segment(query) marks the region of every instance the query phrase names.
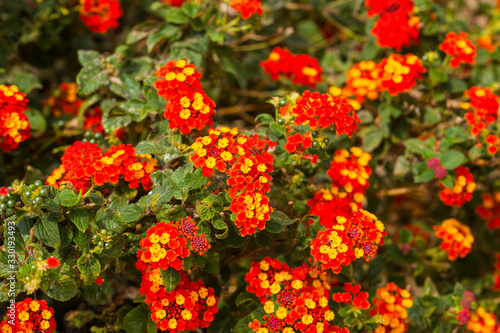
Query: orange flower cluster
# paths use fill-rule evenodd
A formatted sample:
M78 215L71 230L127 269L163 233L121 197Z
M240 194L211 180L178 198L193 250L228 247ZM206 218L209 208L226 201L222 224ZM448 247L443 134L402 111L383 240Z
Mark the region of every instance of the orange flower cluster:
M444 220L440 226L434 226L436 237L443 239L443 240L440 246L443 250L448 252L448 260L456 260L458 257L463 258L471 251L471 247L474 241L474 238L469 227L460 223L457 219L452 218L450 219Z
M145 302L149 307L151 311L151 318L156 324L158 329L171 333L190 331L194 331L200 328L205 328L209 326L218 310L218 299L214 294L214 289L206 287L202 280L192 281L187 277L183 271L179 271L181 279L175 288L169 292L165 289L161 275L160 269L153 269L148 267L143 275L140 291L145 297Z
M483 307L478 307L475 312L471 314L469 321L466 327L466 329L472 332L477 333L495 333L499 332L500 328L499 324L498 319L493 313L487 313Z
M81 7L80 8L80 16L84 24L87 25L92 32L103 33L107 32L110 29L116 29L119 25L119 19L123 14L119 0L80 0Z
M378 98L380 90L380 85L379 80L381 68L378 64L372 61L362 61L359 63L355 64L352 68L347 71L346 76L347 78L345 87L342 90L342 95L346 97L355 97L358 102L363 103L367 97L372 100L374 100Z
M34 300L30 298L26 298L26 299L15 304L15 316L14 325L12 325L6 320L0 321L0 333L29 333L39 331L46 333L54 332L56 328L56 323L54 317L54 310L48 306L46 300Z
M252 15L257 14L262 15L261 2L261 0L232 0L231 4L231 8L236 11L241 13L242 18L246 20L247 19L249 19Z
M228 175L227 183L230 187L229 194L232 199L230 209L235 215L235 223L238 227L242 236L249 235L265 228L265 222L269 220L269 214L273 211L269 203L269 199L265 194L271 190L269 184L272 179L271 173L273 169L274 157L267 150L277 144L269 140L260 139L257 134L251 137L239 135L236 128L230 129L224 126L220 129L209 129L209 136L199 137L191 147L194 151L190 158L196 168L201 168L205 177L209 177L215 169Z
M475 65L475 60L477 49L475 45L467 37L467 33L463 32L457 34L454 32L449 32L446 36L444 41L438 47L448 55L452 57L450 61L450 67L453 68L459 67L460 63L468 63L471 65Z
M418 17L413 16L412 12L414 7L412 0L397 1L395 0L388 1L374 0L366 0L365 6L368 8L368 16L380 15L371 32L377 39L378 46L394 48L399 51L403 47L408 47L413 43L417 45L419 37L419 21Z
M278 260L267 257L259 262L253 262L249 271L246 275L245 280L248 284L247 291L255 294L263 304L265 315L261 318L255 319L248 325L252 330L259 333L281 332L285 333L302 332L328 332L349 333L348 328L340 328L331 323L335 317L334 312L329 309L328 302L331 285L327 280L327 276L306 264L292 269Z
M364 194L369 185L368 180L372 172L372 170L368 164L372 157L369 153L363 152L361 148L357 147L351 147L349 151L345 149L340 149L335 151L334 156L331 162L331 166L327 173L332 180L332 192L336 194L342 191L352 198L357 203L361 203L364 199Z
M346 218L350 218L353 212L357 212L361 208L361 203L354 202L345 192L335 194L330 190L323 189L316 192L313 198L308 201L308 205L310 206L309 214L315 215L320 218L320 224L330 229L333 225L337 224L336 219L337 216L341 216ZM308 222L312 224L313 220Z
M84 101L77 97L77 83L68 83L64 82L66 83L62 83L52 96L43 101L43 105L49 107L51 111L54 116L58 117L64 114L77 115L81 105Z
M9 152L18 147L19 143L31 137L30 128L27 116L23 112L27 110L27 104L26 94L19 92L19 89L15 85L10 86L0 85L0 149L5 152Z
M496 253L496 259L495 270L493 275L494 277L494 281L493 290L500 290L500 253Z
M427 72L420 59L416 56L412 54L401 55L397 54L392 54L388 57L383 59L379 65L382 69L380 73L380 83L382 90L386 90L393 96L403 92L407 91L416 86L418 80L422 79L421 74Z
M354 305L356 308L365 310L370 308L370 304L368 300L367 301L369 294L366 292L361 292L361 285L353 285L350 283L345 283L343 287L345 292L334 293L332 297L334 301L341 303L345 303L350 305Z
M349 219L342 216L337 216L335 224L328 228L319 232L311 244L311 254L314 260L319 263L322 270L332 269L335 274L339 274L343 266L347 266L357 259L363 257L367 261L375 256L379 246L384 245L385 228L382 222L378 220L376 216L362 209L352 213L352 215Z
M379 333L398 333L405 332L408 328L409 319L407 310L413 306L413 299L409 291L399 288L394 282L388 282L386 286L377 290L377 295L372 302L374 307L370 312L370 317L378 314L382 316L383 321L374 332Z
M305 54L294 55L289 50L276 47L270 54L268 58L260 63L266 73L271 75L272 80L278 80L279 76L282 75L289 79L292 79L293 83L299 84L304 86L308 85L314 90L316 83L321 82L321 74L323 70L316 59Z
M180 130L182 134L187 134L196 129L200 131L207 126L212 126L215 103L204 91L199 80L203 76L196 71L196 66L189 64L184 60L170 61L154 73L159 79L154 83L154 87L158 90L158 95L165 98L167 104L164 116L169 122L170 129Z
M296 104L291 110L292 114L295 115L295 124L299 125L307 123L312 129L321 128L328 128L333 125L335 126L337 135L347 134L350 138L357 129L357 123L361 122L356 112L345 97L334 97L327 94L321 94L318 92L311 93L308 89L296 100Z
M487 222L487 228L493 229L500 228L500 192L494 192L493 194L485 193L482 196L482 204L476 207L475 211L481 218Z
M456 170L456 181L453 188L448 188L441 184L442 187L444 187L440 194L440 198L443 203L447 205L460 207L466 202L472 200L472 194L476 188L476 184L473 180L473 177L468 168L463 166L459 166Z
M317 163L318 158L317 154L311 155L306 152L306 149L311 147L312 145L311 132L307 132L303 135L297 132L287 137L287 142L284 146L285 150L292 154L296 154L306 159L311 160L313 164Z
M493 41L492 35L484 35L480 37L479 37L477 41L478 45L482 48L492 53L495 52L498 45L498 43Z
M474 86L470 89L465 91L465 95L470 98L470 106L472 107L472 111L470 111L465 114L465 118L471 127L472 125L471 134L476 136L486 129L487 126L495 121L498 115L499 106L499 97L493 93L492 89ZM468 104L464 105L468 107Z
M133 146L121 144L117 146L111 146L109 150L104 153L98 145L87 142L83 143L78 141L66 148L65 152L61 159L62 163L61 166L54 170L47 180L45 184L60 188L70 181L75 190L84 192L90 187L92 182L96 185L101 186L109 182L113 184L117 184L121 175L128 184L130 188L136 188L141 184L147 190L151 188L152 183L149 175L154 172L159 162L150 155L137 155Z
M138 252L138 261L136 264L137 269L144 273L148 267L152 269L161 269L166 270L170 268L177 270L182 270L182 259L188 257L193 252L203 255L211 246L206 235L197 232L199 228L194 221L189 216L176 222L160 222L147 230L147 236L140 241L141 248Z
M191 217L187 217L175 222L160 222L147 230L147 236L140 241L141 248L137 254L138 260L135 267L142 273L142 281L140 291L145 297L145 302L152 312L151 317L159 329L172 333L208 327L218 310L218 300L214 295L214 289L205 287L202 281L191 282L186 276L183 270L182 259L188 257L193 252L203 255L210 247L207 236L198 232L199 228ZM180 274L181 280L173 290L168 292L165 288L160 270L174 269Z

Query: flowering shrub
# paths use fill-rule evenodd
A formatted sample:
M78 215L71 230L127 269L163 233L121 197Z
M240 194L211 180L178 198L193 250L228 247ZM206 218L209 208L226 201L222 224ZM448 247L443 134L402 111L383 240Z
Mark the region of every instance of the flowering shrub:
M500 332L499 312L500 272L500 200L499 161L500 3L493 1L371 0L359 1L199 0L48 0L2 2L0 59L0 332L197 333L305 333Z

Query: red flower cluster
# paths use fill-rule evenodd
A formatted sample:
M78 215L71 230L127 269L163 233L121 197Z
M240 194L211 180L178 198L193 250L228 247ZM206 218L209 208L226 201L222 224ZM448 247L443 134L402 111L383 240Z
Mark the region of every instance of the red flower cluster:
M500 328L499 322L497 317L492 313L487 313L483 307L478 307L475 312L471 315L468 323L466 329L472 332L477 333L494 333L499 332Z
M228 195L233 199L230 208L235 215L235 223L238 227L242 236L249 235L265 228L265 223L269 218L272 208L269 204L269 199L265 194L270 191L269 183L272 179L271 173L273 169L274 157L267 151L277 143L267 140L261 139L256 135L249 137L239 134L236 128L231 129L224 127L220 129L209 129L209 136L199 137L191 147L194 151L190 158L196 168L201 168L205 177L209 177L213 172L214 168L228 175L227 183L230 187Z
M311 93L308 89L296 100L296 104L291 111L295 117L295 124L299 125L307 123L312 129L321 128L328 128L333 125L335 126L337 135L347 134L350 138L357 129L356 123L361 123L356 112L345 97L334 97L327 94L321 94L317 92Z
M362 103L367 98L374 100L379 97L380 87L380 73L381 69L379 65L372 61L362 61L356 64L346 72L346 84L341 93L344 97L355 97L358 102Z
M370 304L368 300L367 300L369 295L366 291L360 292L362 286L358 285L353 285L350 283L345 283L343 288L345 292L340 292L333 294L333 300L340 303L345 303L350 305L354 305L356 308L365 310L370 308Z
M84 24L87 25L92 32L104 33L111 29L115 29L120 25L118 20L123 14L119 0L80 0L81 5L80 12L80 16Z
M53 256L51 256L46 259L46 266L49 268L56 268L60 266L60 260Z
M383 90L387 90L393 97L400 93L411 90L417 83L417 79L422 80L421 74L427 72L420 59L416 56L412 54L402 55L396 54L392 54L388 57L383 59L379 65L381 69L380 76L380 83Z
M494 281L493 290L500 290L500 253L497 252L496 255L496 261L494 275Z
M189 64L184 60L170 61L154 73L159 79L154 83L154 87L158 90L158 95L164 98L168 102L164 114L165 119L169 120L169 126L171 129L180 130L182 134L187 134L196 129L201 131L207 126L212 126L215 103L204 91L199 80L203 76L196 71L196 66Z
M194 221L189 216L176 222L160 222L147 230L147 236L140 241L141 248L138 252L138 261L136 264L137 269L144 273L147 268L168 270L170 268L177 270L182 270L182 259L190 256L191 252L196 252L202 256L211 246L206 235L197 232L199 228Z
M472 194L476 188L476 184L473 180L473 177L468 168L463 166L459 166L456 170L456 181L452 189L448 188L441 184L444 189L440 193L440 198L443 203L447 205L460 207L466 202L472 200Z
M351 147L350 152L345 149L340 149L335 151L331 166L327 173L332 180L332 193L338 193L343 190L348 195L353 198L354 202L361 203L364 199L365 190L370 186L368 180L372 172L372 170L368 164L372 157L369 153L364 153L360 147Z
M458 67L461 63L468 63L472 65L475 65L475 60L477 48L467 37L467 33L463 32L457 34L454 32L449 32L446 36L444 41L438 47L448 55L452 57L450 63L450 67L454 68Z
M361 203L354 202L351 197L347 196L345 192L341 193L334 193L330 190L323 189L316 192L313 198L308 201L308 205L310 206L309 214L315 215L320 218L320 224L330 229L333 225L337 224L336 219L337 216L341 216L346 218L350 218L354 212L358 211L361 207ZM312 224L313 220L308 222Z
M321 74L323 71L316 59L305 54L294 55L287 50L276 47L270 54L268 58L260 63L266 73L271 75L272 80L278 80L279 76L282 75L289 79L292 79L293 83L299 84L304 86L309 85L313 90L317 82L321 82Z
M241 15L243 19L247 19L251 17L252 15L257 14L262 15L261 2L261 0L232 0L231 4L231 8L236 11L241 13Z
M53 95L43 101L43 105L49 107L51 111L54 116L58 117L64 114L77 115L81 105L84 101L77 97L77 83L62 83L59 88L55 91Z
M481 218L487 222L488 228L493 229L500 228L500 192L494 192L493 195L485 192L482 196L482 204L476 207L475 211Z
M46 301L42 300L34 300L30 298L26 298L26 299L15 304L15 316L14 325L12 325L6 320L0 321L0 332L5 333L29 333L37 331L40 331L44 333L50 333L55 331L56 327L56 323L54 317L54 310L48 306Z
M306 159L311 160L313 164L317 163L318 158L317 154L311 155L306 152L306 149L312 146L311 132L308 132L303 135L298 132L294 134L287 137L287 142L284 146L285 150L292 154L296 154Z
M491 89L474 86L470 90L465 91L465 95L470 98L470 106L472 106L472 111L470 111L465 114L465 118L470 126L472 125L471 134L476 136L484 130L485 130L487 126L495 121L498 115L499 107L499 97L493 93ZM469 107L469 104L464 105ZM490 151L493 155L496 151L494 153Z
M443 239L443 240L440 246L443 250L448 252L448 260L456 260L458 257L463 258L471 251L471 247L474 241L474 238L469 227L460 223L457 219L451 218L451 219L444 220L440 226L434 226L436 237Z
M382 222L378 220L376 216L362 209L352 213L352 217L346 218L342 216L337 216L335 224L328 228L319 232L311 244L311 254L314 260L319 263L322 270L331 269L336 275L342 270L342 266L347 266L357 259L363 257L368 261L376 255L379 246L383 245L386 234L384 226Z
M463 309L457 312L457 317L456 317L460 324L461 325L465 325L468 321L470 318L470 312L469 312L471 305L475 300L474 294L467 290L464 292L464 296L460 302L460 305Z
M218 310L218 298L214 296L214 290L211 288L206 288L202 281L190 281L183 271L178 271L181 276L181 280L173 290L169 292L165 289L161 275L160 269L152 269L148 267L143 275L140 292L146 297L145 302L149 307L151 311L151 318L156 324L158 329L172 333L187 331L194 331L200 328L205 328L209 326Z
M419 19L412 14L414 5L412 0L397 1L395 0L388 1L372 0L366 0L365 4L368 9L369 16L380 15L371 32L374 36L378 38L377 42L379 46L394 48L399 51L403 47L409 47L412 42L417 45L419 37ZM392 28L397 26L397 29Z
M150 155L136 155L135 148L128 145L121 144L117 146L111 146L109 150L103 154L102 150L98 145L87 142L83 143L77 140L73 145L68 147L61 159L62 163L61 166L54 170L47 180L46 184L60 188L68 182L78 191L86 191L91 185L93 181L96 185L101 186L109 182L113 184L117 184L121 175L128 184L130 188L137 188L141 183L146 190L151 189L152 183L149 175L156 169L158 162Z
M183 3L187 1L188 0L163 0L161 1L172 6L177 7L181 7Z
M407 310L413 306L413 299L409 291L400 288L392 282L388 282L386 286L377 290L377 295L372 302L374 307L370 312L370 317L378 314L382 316L383 322L379 324L379 325L375 332L380 333L394 333L405 332L408 328L409 319Z
M15 85L10 86L0 85L0 149L5 152L9 152L18 147L19 143L31 137L30 128L27 116L23 112L27 110L27 104L26 94L19 92L19 89Z
M282 332L286 333L301 332L328 332L349 333L348 328L340 328L331 323L335 317L334 312L329 309L328 302L331 285L327 280L327 276L306 264L292 269L278 260L267 257L259 262L253 262L244 280L248 283L247 291L255 294L264 306L265 315L261 318L257 318L248 325L252 330L260 333L271 332Z

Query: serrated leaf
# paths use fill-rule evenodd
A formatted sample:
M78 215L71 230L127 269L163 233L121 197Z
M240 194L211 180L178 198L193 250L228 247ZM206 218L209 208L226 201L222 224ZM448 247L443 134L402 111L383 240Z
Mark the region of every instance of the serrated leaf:
M77 261L77 266L79 270L82 274L86 285L92 283L96 280L99 275L101 270L101 266L98 260L91 255L83 254Z
M84 231L88 228L89 224L89 216L86 210L79 208L77 208L70 211L69 216L70 219L80 231Z
M145 213L143 209L140 207L134 204L130 204L123 207L120 211L120 215L124 222L128 224L134 223L138 221L143 217Z
M77 53L79 63L83 66L87 65L87 64L96 59L102 55L100 53L94 50L78 50Z
M75 281L66 275L57 275L56 279L51 278L46 289L42 289L46 295L56 300L64 302L74 297L78 291L78 287Z
M169 270L161 270L161 275L164 287L167 292L169 292L173 291L181 279L179 272L178 272L172 268L167 269Z
M62 206L69 207L75 206L79 201L79 197L73 190L67 189L63 189L59 195L58 194L57 199Z
M441 155L440 159L442 166L448 170L452 170L465 163L467 160L466 156L461 152L453 150L451 150L446 152Z
M124 317L123 324L124 329L128 333L147 333L148 318L150 317L150 312L145 304L142 304L132 310Z
M57 214L51 213L52 214L42 216L42 218L37 221L34 226L35 232L35 236L43 243L49 246L55 247L59 246L61 241L58 227L57 223L59 219Z
M245 303L252 302L254 301L255 297L252 293L246 292L241 292L236 298L235 302L237 307Z
M136 153L139 155L150 154L161 154L165 153L165 148L161 146L157 142L153 141L142 141L137 145L136 149Z

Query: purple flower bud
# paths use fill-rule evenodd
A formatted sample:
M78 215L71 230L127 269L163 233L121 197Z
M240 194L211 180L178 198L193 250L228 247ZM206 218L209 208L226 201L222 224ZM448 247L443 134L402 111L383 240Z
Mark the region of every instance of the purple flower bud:
M431 169L437 169L435 168L439 167L440 163L439 159L435 157L433 157L427 161L428 168Z
M401 251L405 254L407 254L411 251L412 247L411 244L407 243L403 243L401 247Z
M469 309L471 305L472 302L475 301L475 298L473 293L469 291L465 291L464 296L460 303L463 309Z
M441 166L440 166L435 169L435 177L439 179L441 179L445 177L447 172L445 168Z

